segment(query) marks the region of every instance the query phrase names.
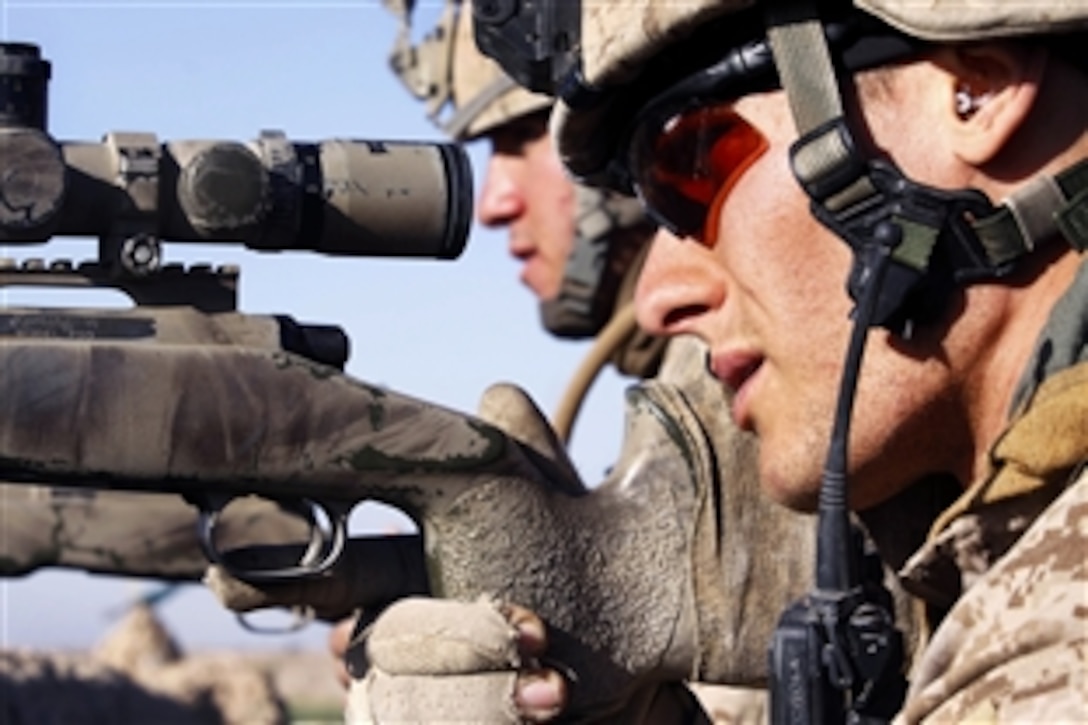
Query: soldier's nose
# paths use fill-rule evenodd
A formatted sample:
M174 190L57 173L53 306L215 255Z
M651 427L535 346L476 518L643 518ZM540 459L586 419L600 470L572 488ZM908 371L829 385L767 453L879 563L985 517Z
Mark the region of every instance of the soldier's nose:
M699 319L724 301L724 284L713 272L711 260L704 258L714 253L698 243L682 240L663 230L654 237L651 249L640 275L636 292L636 312L639 325L649 333L664 336L698 332L697 327Z

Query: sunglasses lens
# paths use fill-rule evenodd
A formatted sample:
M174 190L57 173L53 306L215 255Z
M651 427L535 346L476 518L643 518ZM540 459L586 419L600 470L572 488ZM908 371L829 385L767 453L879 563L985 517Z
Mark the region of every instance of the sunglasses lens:
M767 141L759 131L726 104L693 109L673 116L661 123L644 122L636 132L630 148L629 166L636 191L648 209L674 233L707 241L713 239L715 230L708 224L717 217L714 212L738 178L767 149Z

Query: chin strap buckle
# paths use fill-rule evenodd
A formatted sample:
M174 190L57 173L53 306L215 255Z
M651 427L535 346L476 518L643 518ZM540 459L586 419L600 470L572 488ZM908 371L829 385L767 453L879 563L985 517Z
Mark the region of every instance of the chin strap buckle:
M811 212L825 226L852 246L857 261L875 241L877 228L890 223L901 229L901 239L894 251L873 316L873 323L909 338L915 322L929 321L939 315L955 286L972 280L1003 276L1011 267L1011 262L995 265L975 230L975 221L993 216L995 209L986 196L977 190L943 191L911 181L892 163L881 160L865 160L857 150L843 117L819 126L798 140L790 150L794 174L812 201ZM856 261L847 286L853 300L858 300L861 267Z

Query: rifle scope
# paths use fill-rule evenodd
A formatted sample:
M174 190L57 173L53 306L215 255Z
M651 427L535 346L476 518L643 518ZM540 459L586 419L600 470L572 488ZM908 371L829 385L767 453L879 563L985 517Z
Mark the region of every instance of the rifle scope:
M108 133L101 142L55 141L47 131L47 89L52 67L34 44L0 42L0 242L20 244L42 243L52 236L92 236L100 239L102 256L119 262L130 271L158 263L158 242L236 242L257 250L311 250L331 255L456 258L464 248L472 218L472 169L464 151L455 144L341 139L307 143L289 141L281 132L267 131L250 143L222 140L159 141L150 133Z

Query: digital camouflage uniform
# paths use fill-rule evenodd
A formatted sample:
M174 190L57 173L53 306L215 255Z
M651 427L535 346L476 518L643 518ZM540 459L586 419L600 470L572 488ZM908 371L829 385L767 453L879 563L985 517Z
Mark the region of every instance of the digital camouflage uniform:
M929 625L937 627L914 666L911 692L899 719L903 722L1052 722L1088 720L1088 450L1088 263L1082 263L1078 280L1055 309L1016 397L1019 403L1009 425L991 451L992 469L936 520L930 538L900 572L905 586L929 606Z

